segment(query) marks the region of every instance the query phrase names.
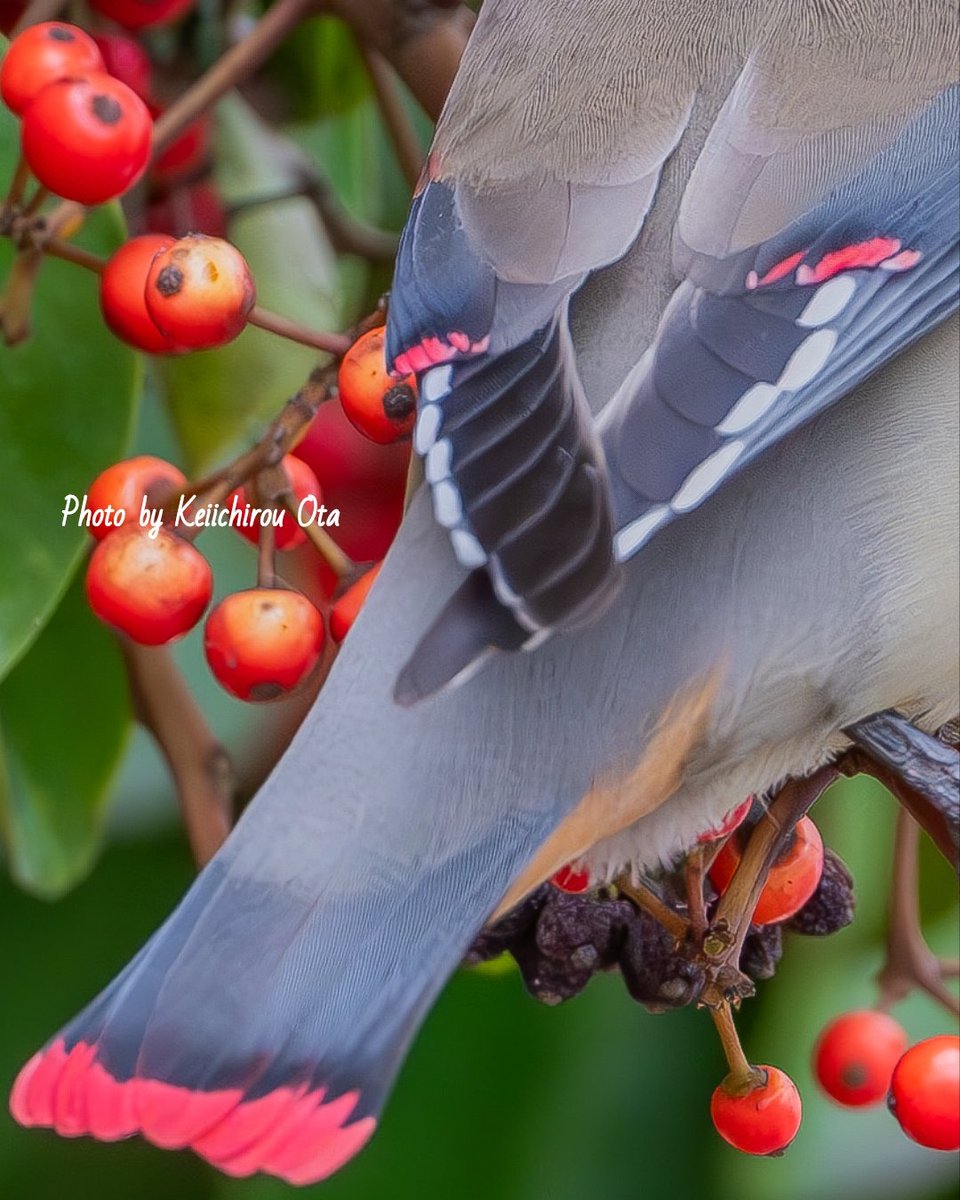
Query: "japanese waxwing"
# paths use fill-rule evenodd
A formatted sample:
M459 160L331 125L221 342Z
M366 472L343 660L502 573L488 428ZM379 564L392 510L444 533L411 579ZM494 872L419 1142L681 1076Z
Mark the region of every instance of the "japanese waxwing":
M416 1028L479 928L566 862L581 859L600 877L669 861L744 796L815 768L843 743L842 728L881 709L898 708L932 729L958 711L958 622L957 15L954 0L486 0L443 115L401 244L387 339L393 367L420 373L421 407L415 436L427 479L315 706L269 780L176 910L118 977L20 1072L10 1103L19 1122L108 1139L139 1133L161 1147L188 1147L233 1176L263 1171L302 1184L328 1176L366 1143Z

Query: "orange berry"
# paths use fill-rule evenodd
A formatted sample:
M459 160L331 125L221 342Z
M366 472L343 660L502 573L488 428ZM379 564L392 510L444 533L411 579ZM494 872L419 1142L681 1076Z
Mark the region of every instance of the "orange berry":
M357 339L341 362L338 378L340 401L345 414L357 430L374 442L385 445L411 436L416 417L417 388L413 374L397 380L388 372L385 359L385 327L381 326L370 330Z

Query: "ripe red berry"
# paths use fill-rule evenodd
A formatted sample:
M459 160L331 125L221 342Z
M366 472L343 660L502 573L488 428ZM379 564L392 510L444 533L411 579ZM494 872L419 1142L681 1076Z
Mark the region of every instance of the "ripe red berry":
M102 57L104 68L109 74L123 82L145 102L149 101L152 88L152 68L149 57L140 44L124 34L110 33L98 33L93 35L93 39Z
M719 825L708 829L702 832L697 839L698 844L704 844L722 839L732 833L743 823L751 809L754 800L753 796L748 796L742 803L736 806L728 812Z
M147 279L146 307L156 325L182 350L209 349L226 344L239 335L255 302L255 287L246 261L236 248L223 239L198 234L180 238L153 260Z
M771 868L752 917L753 924L760 925L782 922L799 911L816 890L823 868L823 844L818 829L809 817L804 817L796 824L791 841ZM710 880L721 895L727 889L739 864L743 851L739 830L726 842L709 870Z
M13 112L21 115L40 91L53 82L104 70L103 58L94 40L80 28L62 22L50 21L28 27L13 40L0 67L0 93L4 102Z
M94 612L101 620L128 635L133 641L146 645L163 645L190 630L202 616L212 593L212 572L206 560L191 544L164 527L155 539L139 528L119 529L98 544L89 563L86 579L87 597Z
M376 443L389 444L410 436L416 419L417 388L413 374L397 381L387 370L384 350L385 327L379 326L359 337L341 361L338 377L339 397L345 414L357 430Z
M154 456L144 455L119 462L107 468L92 482L87 495L88 506L92 510L112 508L116 512L121 511L125 514L122 525L127 528L140 526L140 519L144 498L152 508L159 507L165 500L181 491L187 484L186 476L174 465ZM115 527L91 527L90 532L98 541L115 532Z
M312 469L303 461L292 455L285 455L282 464L292 491L298 502L313 496L318 506L322 503L321 488ZM274 527L275 549L280 550L291 550L304 543L306 536L302 527L291 513L285 511L280 519L280 523ZM252 498L250 489L243 487L232 494L240 506L264 507ZM254 544L258 544L261 526L259 523L248 526L234 526L242 536ZM310 517L310 511L304 511L305 519Z
M99 293L101 309L106 323L114 334L129 345L151 354L171 354L176 349L172 341L159 330L147 310L145 296L147 276L154 257L173 243L173 238L157 234L147 234L131 239L112 255L100 277Z
M894 1069L887 1104L909 1138L926 1147L944 1151L960 1150L960 1038L954 1035L940 1035L925 1040L908 1049Z
M91 206L118 197L132 186L144 172L150 155L152 122L145 104L129 87L103 72L78 79L61 80L47 85L29 104L22 122L22 150L30 168L39 181L56 195Z
M576 871L568 863L551 877L551 883L561 891L570 894L581 894L589 889L591 881L589 871L585 870Z
M341 595L332 608L330 616L330 629L332 638L339 643L345 638L357 617L378 574L382 564L378 563L368 570Z
M91 7L97 12L105 16L127 29L136 30L158 25L172 23L184 15L193 7L195 0L91 0Z
M775 1155L783 1152L796 1136L801 1122L802 1108L799 1092L790 1077L776 1067L762 1066L758 1068L765 1080L742 1095L731 1089L731 1077L726 1078L714 1091L711 1100L711 1116L717 1132L734 1148L753 1155Z
M814 1051L814 1073L820 1085L827 1095L840 1104L851 1107L869 1106L880 1102L886 1096L894 1068L907 1046L907 1036L900 1024L887 1014L874 1010L863 1010L842 1014L827 1025L820 1035Z
M323 621L320 613L303 595L289 590L256 588L230 595L214 608L206 622L204 640L206 658L213 674L228 692L245 701L270 701L288 694L308 677L319 659L324 639Z

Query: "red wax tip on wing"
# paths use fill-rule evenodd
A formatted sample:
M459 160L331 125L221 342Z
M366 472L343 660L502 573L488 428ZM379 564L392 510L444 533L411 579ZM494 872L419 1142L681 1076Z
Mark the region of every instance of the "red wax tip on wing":
M300 1185L319 1181L326 1178L356 1154L373 1134L376 1126L375 1118L367 1117L347 1126L346 1122L357 1103L360 1094L353 1091L329 1103L318 1105L310 1115L306 1123L265 1161L262 1169L293 1184Z
M53 1125L59 1136L74 1137L86 1133L88 1128L84 1077L92 1064L95 1052L94 1046L79 1042L69 1052L53 1088Z
M139 1124L135 1109L133 1089L123 1082L116 1081L100 1063L93 1062L89 1068L85 1080L87 1126L90 1135L102 1141L114 1141L128 1137L138 1130Z
M15 1082L10 1101L11 1112L15 1119L24 1126L53 1126L53 1103L55 1086L67 1057L64 1041L60 1039L36 1055L25 1065Z
M237 1107L243 1097L242 1089L228 1089L209 1091L196 1090L148 1078L138 1078L127 1082L132 1089L139 1128L147 1139L161 1148L172 1149L186 1146L220 1122Z
M886 237L875 237L859 243L855 243L827 253L812 267L806 266L798 270L796 280L798 284L803 285L821 283L846 270L878 267L884 260L896 254L901 249L901 242L897 239Z
M759 286L765 286L776 282L787 276L802 261L805 251L799 251L776 263L758 279L756 272L750 272L747 277L746 285L751 290Z
M243 1102L224 1119L192 1143L192 1148L219 1169L230 1175L242 1176L254 1173L278 1141L282 1141L291 1122L296 1120L298 1115L305 1121L315 1102L307 1096L305 1085L298 1088L278 1088L264 1096ZM305 1096L308 1102L302 1105Z

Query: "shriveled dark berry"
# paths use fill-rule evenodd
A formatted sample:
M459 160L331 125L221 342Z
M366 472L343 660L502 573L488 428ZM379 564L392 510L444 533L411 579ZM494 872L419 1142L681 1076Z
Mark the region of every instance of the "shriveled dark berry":
M841 858L829 848L825 848L822 874L816 890L807 902L786 924L786 929L805 935L824 936L834 933L850 924L854 920L855 900L853 879Z
M571 962L551 958L541 953L534 941L511 948L528 992L537 1000L549 1006L555 1006L579 994L587 985L595 972L592 967L576 967Z
M782 955L782 926L775 925L752 926L744 941L740 959L740 969L755 982L772 978Z
M472 944L464 959L464 965L473 966L497 957L502 953L533 939L537 918L552 889L545 883L531 893L493 925L481 930Z
M678 951L673 938L653 917L642 911L634 910L619 957L621 972L630 995L641 1004L658 1009L683 1006L695 1001L699 996L705 981L703 967L684 958Z
M575 961L583 965L592 962L594 970L615 965L624 937L626 923L632 918L633 908L629 901L600 899L594 895L565 893L554 888L543 906L537 923L536 940L540 953L559 961Z

